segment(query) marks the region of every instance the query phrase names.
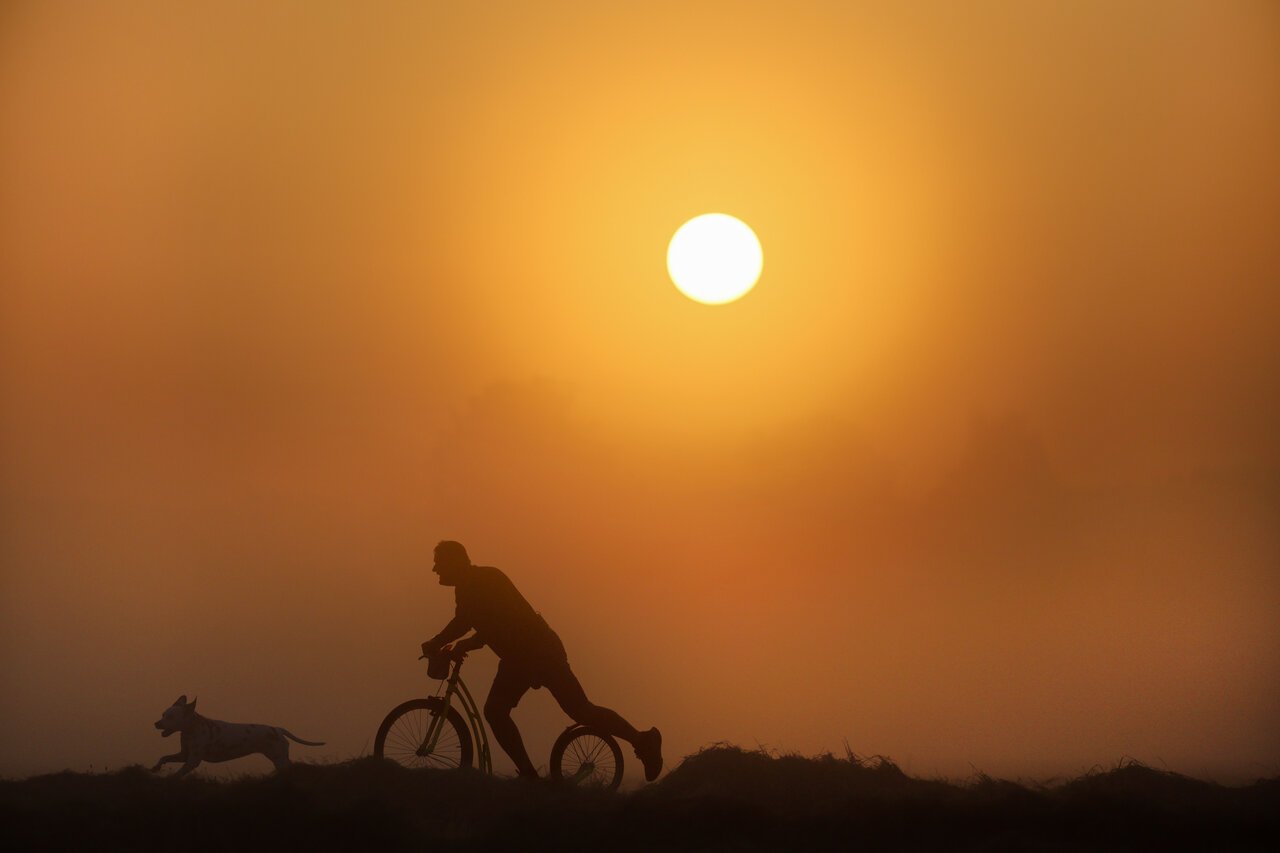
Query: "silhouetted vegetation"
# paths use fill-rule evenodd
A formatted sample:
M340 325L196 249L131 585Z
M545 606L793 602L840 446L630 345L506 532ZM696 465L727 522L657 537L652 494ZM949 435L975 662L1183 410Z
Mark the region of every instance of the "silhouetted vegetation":
M194 777L175 781L134 766L111 774L63 773L0 783L0 841L7 849L338 850L564 850L725 851L844 849L1051 850L1280 849L1280 778L1233 789L1128 762L1054 787L1031 786L980 776L964 784L911 778L886 759L782 756L718 745L688 757L659 782L628 794L609 794L488 777L475 772L413 771L371 758L330 765L297 764L280 775L221 782Z

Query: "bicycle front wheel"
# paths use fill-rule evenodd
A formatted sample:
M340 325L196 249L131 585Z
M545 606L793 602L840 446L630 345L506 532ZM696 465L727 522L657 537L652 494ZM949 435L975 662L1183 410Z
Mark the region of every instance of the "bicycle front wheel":
M590 787L613 791L619 788L623 775L623 756L617 741L611 736L594 728L579 725L568 728L560 735L552 749L551 760L551 774L554 779L583 787Z
M438 700L416 699L405 702L392 710L382 722L375 738L374 753L376 757L389 759L407 768L425 768L452 769L471 766L473 749L470 731L457 708L451 707L441 716ZM434 744L430 742L434 734Z

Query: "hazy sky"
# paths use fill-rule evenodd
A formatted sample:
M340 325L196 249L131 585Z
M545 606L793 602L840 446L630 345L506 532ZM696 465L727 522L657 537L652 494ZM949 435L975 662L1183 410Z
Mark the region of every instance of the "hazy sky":
M169 750L151 723L182 692L214 718L275 723L330 745L293 755L334 761L366 753L385 712L429 687L416 648L452 615L452 596L428 570L436 540L461 539L477 562L502 567L560 633L589 696L665 733L669 763L709 742L887 754L915 774L1071 775L1125 757L1230 781L1280 773L1280 139L1280 7L1271 2L1134 3L170 3L8 2L0 12L0 775L148 763ZM681 222L708 210L733 213L757 230L766 260L760 284L741 302L711 308L682 297L665 275L665 245ZM567 720L543 690L516 712L537 763ZM467 670L484 692L495 661L482 651Z

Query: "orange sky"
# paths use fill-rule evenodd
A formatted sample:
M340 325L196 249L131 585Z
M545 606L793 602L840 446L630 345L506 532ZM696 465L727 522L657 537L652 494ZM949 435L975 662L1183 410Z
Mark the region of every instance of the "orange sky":
M478 562L501 566L558 630L591 697L665 733L669 760L712 742L887 754L915 774L1072 775L1123 756L1230 781L1280 772L1280 157L1280 9L1269 3L234 3L12 3L0 13L0 776L147 762L168 751L150 724L182 692L216 718L277 723L330 746L294 755L337 760L365 753L383 713L426 687L416 648L452 614L452 597L427 570L436 540L460 538ZM665 276L665 244L683 220L713 209L743 218L764 244L764 277L740 303L710 308L683 298ZM537 762L566 721L544 690L516 711ZM495 663L481 652L468 679L485 690Z

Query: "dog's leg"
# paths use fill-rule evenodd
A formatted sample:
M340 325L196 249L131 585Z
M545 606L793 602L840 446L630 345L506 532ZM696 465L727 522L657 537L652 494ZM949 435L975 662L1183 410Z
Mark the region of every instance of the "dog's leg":
M165 763L181 761L185 762L187 758L185 751L161 757L151 769L151 772L158 772Z
M282 737L276 742L272 743L268 749L263 750L263 754L274 764L277 773L285 771L291 766L291 762L289 758L289 744Z
M201 763L200 759L187 759L183 765L171 778L177 779L182 777L189 773L193 770Z

